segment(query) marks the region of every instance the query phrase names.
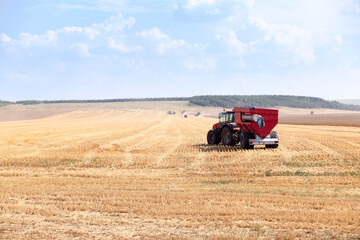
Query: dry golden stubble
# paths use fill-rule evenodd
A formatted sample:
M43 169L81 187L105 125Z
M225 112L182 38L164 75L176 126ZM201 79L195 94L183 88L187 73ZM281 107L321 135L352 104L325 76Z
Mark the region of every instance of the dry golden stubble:
M233 239L250 238L273 239L314 238L357 239L360 235L360 145L360 129L356 127L278 125L276 129L280 136L280 147L276 149L257 148L253 150L243 150L238 147L206 146L206 134L215 120L198 116L167 115L166 111L139 109L135 110L113 109L109 108L75 111L36 120L0 123L0 239L53 239L94 238L111 239L116 238Z

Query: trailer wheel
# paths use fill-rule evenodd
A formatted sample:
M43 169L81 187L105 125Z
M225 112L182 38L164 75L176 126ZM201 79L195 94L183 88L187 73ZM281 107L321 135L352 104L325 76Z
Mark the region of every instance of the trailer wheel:
M270 138L275 138L279 139L278 134L276 131L271 131L270 134ZM266 148L278 148L279 144L275 144L273 145L265 145Z
M221 139L220 140L219 131L216 129L212 130L209 130L207 136L207 140L208 144L212 145L217 144L219 144Z
M240 138L241 148L244 149L253 149L254 147L254 145L250 145L249 143L249 139L253 138L253 134L248 132L243 132L240 134Z
M233 131L228 127L224 127L222 130L221 135L221 139L223 144L229 146L233 146L237 143L236 142L233 137Z

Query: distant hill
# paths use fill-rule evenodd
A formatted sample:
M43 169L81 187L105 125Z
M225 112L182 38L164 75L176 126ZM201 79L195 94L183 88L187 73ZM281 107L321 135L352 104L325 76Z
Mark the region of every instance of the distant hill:
M348 104L356 105L360 105L360 99L345 99L341 100L335 100L341 103Z
M29 100L12 102L0 101L0 107L9 104L21 104L25 105L42 104L65 103L98 103L121 102L159 101L189 101L189 103L193 105L215 107L221 107L230 108L234 106L239 106L272 107L278 107L280 106L296 108L323 108L360 111L360 105L352 105L341 103L337 101L330 101L315 97L294 96L284 95L202 95L204 96L184 97L154 98L134 98L112 99L88 100ZM360 101L359 99L354 101Z
M296 96L280 95L206 95L202 96L195 96L189 99L190 103L195 105L206 106L223 107L230 108L234 106L244 106L267 107L275 107L280 106L296 108L327 108L334 109L351 110L360 111L360 106L356 105L349 105L337 102L338 101L328 101L321 98L313 97Z

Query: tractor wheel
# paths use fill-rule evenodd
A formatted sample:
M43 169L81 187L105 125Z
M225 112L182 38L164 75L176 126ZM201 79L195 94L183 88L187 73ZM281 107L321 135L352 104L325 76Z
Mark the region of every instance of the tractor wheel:
M224 127L222 130L221 135L221 139L223 144L229 146L233 146L237 143L236 142L233 137L233 131L228 127Z
M253 149L254 147L254 145L250 145L249 143L249 139L253 138L253 134L248 132L243 132L240 134L240 138L241 148L244 149Z
M278 138L279 140L278 133L275 131L271 131L270 136L270 138ZM278 148L279 144L276 144L272 145L267 145L264 147L269 148Z
M220 142L220 140L219 131L217 130L209 130L207 136L207 140L208 144L212 145L217 144L221 143Z
M240 139L240 137L238 133L236 132L234 132L232 136L234 141L235 141L235 144L239 143Z

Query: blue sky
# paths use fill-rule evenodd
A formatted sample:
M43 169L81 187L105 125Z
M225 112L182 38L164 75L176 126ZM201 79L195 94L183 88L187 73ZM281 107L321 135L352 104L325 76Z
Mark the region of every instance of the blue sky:
M360 98L360 0L296 0L292 1L280 0L269 1L261 0L167 0L163 1L127 0L97 0L47 1L43 0L21 1L0 0L0 100L48 99L103 99L110 98L187 96L211 94L277 94L315 96L331 99L343 99Z

